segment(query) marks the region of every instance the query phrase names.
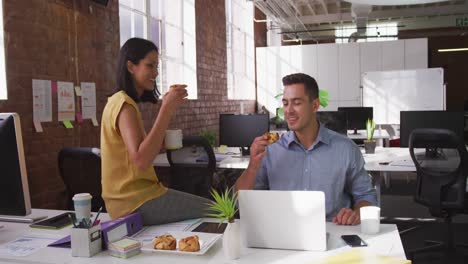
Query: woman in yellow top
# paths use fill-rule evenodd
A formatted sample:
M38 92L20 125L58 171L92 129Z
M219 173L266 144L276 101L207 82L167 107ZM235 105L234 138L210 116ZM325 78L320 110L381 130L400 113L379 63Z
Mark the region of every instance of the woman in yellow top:
M140 111L136 103L149 101L156 104L159 94L157 90L155 80L158 74L158 48L150 41L138 38L131 38L121 48L118 61L117 76L117 90L109 98L103 112L101 130L102 186L102 194L108 212L113 219L138 211L142 213L145 226L202 217L206 212L208 199L166 188L159 181L154 171L152 162L160 151L164 136L172 115L178 107L186 101L187 94L186 85L172 85L170 91L163 96L159 113L149 133L145 132Z

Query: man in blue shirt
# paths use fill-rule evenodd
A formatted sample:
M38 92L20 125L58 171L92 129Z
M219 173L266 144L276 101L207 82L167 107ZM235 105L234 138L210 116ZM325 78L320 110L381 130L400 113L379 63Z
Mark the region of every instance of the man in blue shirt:
M359 208L377 204L376 190L372 187L371 180L364 168L364 159L359 149L350 139L324 127L316 120L316 113L320 104L318 96L318 87L315 79L308 75L301 73L288 75L283 78L284 92L282 100L285 118L291 131L284 134L278 142L269 144L266 136L257 137L251 145L249 166L237 180L235 186L235 190L250 189L289 190L313 190L325 192L326 208L326 216L328 220L340 225L355 225L360 223Z

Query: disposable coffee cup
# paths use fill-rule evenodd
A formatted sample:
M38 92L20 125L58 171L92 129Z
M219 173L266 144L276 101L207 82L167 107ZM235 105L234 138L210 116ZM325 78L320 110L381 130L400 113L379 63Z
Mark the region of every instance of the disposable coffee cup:
M165 148L170 150L174 150L182 148L183 145L182 142L183 137L182 130L178 129L174 129L170 130L166 130L165 135Z
M380 208L376 206L366 206L360 208L361 228L361 232L365 234L375 234L379 232L380 228Z
M83 219L87 220L91 218L91 202L92 196L88 193L78 193L80 194L75 194L72 199L74 203L75 213L77 221L79 222Z

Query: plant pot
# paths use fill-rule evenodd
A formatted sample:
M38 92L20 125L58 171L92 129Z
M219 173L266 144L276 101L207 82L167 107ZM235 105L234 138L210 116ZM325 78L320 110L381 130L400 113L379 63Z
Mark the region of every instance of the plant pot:
M240 251L241 247L240 240L240 224L239 222L235 222L233 223L228 223L223 236L223 242L222 240L224 254L227 259L232 260L236 259L240 257Z
M371 141L366 140L364 141L365 153L368 154L374 154L375 152L376 145L376 141L374 140L369 140Z

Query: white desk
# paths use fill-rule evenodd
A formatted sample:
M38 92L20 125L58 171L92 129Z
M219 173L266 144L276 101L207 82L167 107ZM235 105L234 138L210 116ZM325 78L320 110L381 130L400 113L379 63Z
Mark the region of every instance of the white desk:
M389 144L390 136L386 129L376 129L374 132L373 138L379 141L383 141L378 145L383 146L387 146L388 148ZM347 133L348 138L353 139L366 140L367 138L367 131L365 130L357 130L358 134L354 134L354 130L348 130L348 135Z
M118 263L146 263L150 264L161 263L176 263L180 264L189 263L272 263L276 264L287 263L311 263L311 261L352 249L342 242L340 236L344 234L358 234L370 245L363 249L378 254L406 259L405 254L396 225L382 224L380 233L373 235L365 235L360 233L360 226L338 226L332 223L327 223L327 231L330 235L327 245L328 250L324 252L300 251L247 248L243 248L241 258L233 261L227 261L224 257L222 249L222 242L220 239L204 256L192 256L145 252L126 260L112 257L107 251L102 252L91 258L86 258L72 257L70 249L46 247L28 256L23 257L7 256L0 256L0 263ZM69 232L69 227L58 231L35 229L29 228L27 224L11 223L3 222L4 228L0 229L0 244L14 240L23 234L34 233L67 235ZM52 216L62 213L64 211L35 209L33 213L42 214ZM100 214L103 221L109 218L107 214Z

